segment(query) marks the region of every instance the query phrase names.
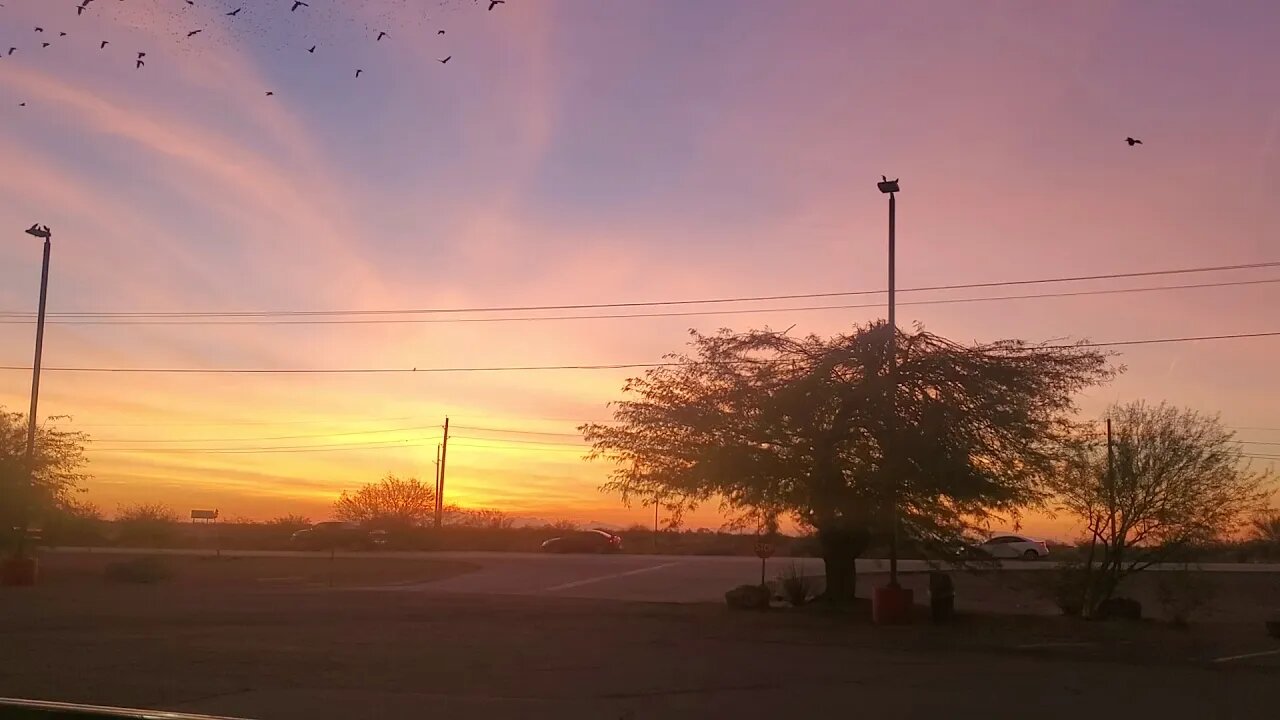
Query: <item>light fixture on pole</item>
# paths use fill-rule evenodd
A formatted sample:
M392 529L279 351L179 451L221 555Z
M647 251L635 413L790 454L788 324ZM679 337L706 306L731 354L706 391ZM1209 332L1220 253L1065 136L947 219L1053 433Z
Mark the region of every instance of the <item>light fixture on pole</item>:
M24 231L30 235L43 239L43 257L34 356L30 404L27 420L28 424L24 456L24 464L26 471L26 486L14 488L16 497L17 523L13 530L18 533L15 556L3 559L0 569L0 585L31 585L35 583L37 567L35 556L28 556L26 549L30 524L35 482L35 449L39 388L51 247L51 232L49 226L36 223Z
M882 180L876 184L880 192L889 195L888 237L888 303L886 363L889 403L884 453L884 466L890 485L890 528L889 549L890 575L888 585L873 590L873 618L877 623L895 624L909 621L913 598L912 590L901 587L898 582L899 482L897 475L900 466L898 455L899 450L897 422L896 309L896 193L900 192L899 180L882 175Z

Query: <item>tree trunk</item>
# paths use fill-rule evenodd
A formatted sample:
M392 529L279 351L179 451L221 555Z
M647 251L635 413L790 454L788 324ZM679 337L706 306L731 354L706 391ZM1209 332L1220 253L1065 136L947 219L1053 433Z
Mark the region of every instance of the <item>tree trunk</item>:
M851 603L856 597L857 580L856 559L866 550L869 535L865 530L853 529L845 527L823 527L818 529L817 537L821 546L825 570L826 589L822 597L829 603Z

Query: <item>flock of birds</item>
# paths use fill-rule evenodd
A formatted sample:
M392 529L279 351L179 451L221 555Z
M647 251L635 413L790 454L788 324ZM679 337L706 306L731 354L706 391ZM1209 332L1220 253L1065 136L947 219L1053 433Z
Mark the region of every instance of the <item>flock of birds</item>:
M305 0L285 0L281 7L281 12L287 4L289 13L308 12L312 3ZM74 4L75 16L80 17L91 11L93 4L102 0L80 0L79 4ZM40 49L49 48L53 43L53 36L40 26L34 26L34 33L41 35ZM135 70L142 70L146 67L147 51L136 51L136 55L132 58ZM239 6L227 12L221 13L232 23L236 22L244 10L244 6ZM486 3L489 13L499 6L506 4L506 0L472 0L473 4L478 3ZM204 26L185 31L185 39L192 39L205 32ZM390 33L384 30L378 30L373 42L379 42L391 37ZM20 46L7 47L7 52L0 53L0 59L11 56L20 51ZM314 55L321 46L313 41L304 51ZM112 42L108 40L98 40L98 50L105 50ZM442 58L437 58L437 62L446 66L454 57L450 54ZM174 0L189 6L197 6L197 0ZM365 73L364 68L354 68L354 77L359 78ZM67 31L57 31L57 37L68 37ZM276 95L273 90L265 90L265 96L270 97ZM446 35L446 30L437 28L436 35ZM27 102L19 102L19 107L26 107ZM207 0L199 0L203 5Z

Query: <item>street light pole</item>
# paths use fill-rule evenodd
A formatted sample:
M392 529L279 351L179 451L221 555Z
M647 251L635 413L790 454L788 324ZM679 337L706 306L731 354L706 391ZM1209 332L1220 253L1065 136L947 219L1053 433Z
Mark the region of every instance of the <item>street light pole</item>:
M34 454L43 341L46 311L47 289L51 251L51 233L48 227L34 225L25 232L34 236L43 238L43 257L33 367L33 372L25 455L25 461L31 481L34 485Z
M896 192L901 191L897 179L890 181L884 175L878 186L881 192L889 195L888 238L888 322L887 377L889 384L888 446L886 450L886 465L893 485L891 496L891 521L889 549L890 573L889 586L898 588L898 552L899 516L898 479L895 474L898 470L897 415L896 397L897 389L896 338Z

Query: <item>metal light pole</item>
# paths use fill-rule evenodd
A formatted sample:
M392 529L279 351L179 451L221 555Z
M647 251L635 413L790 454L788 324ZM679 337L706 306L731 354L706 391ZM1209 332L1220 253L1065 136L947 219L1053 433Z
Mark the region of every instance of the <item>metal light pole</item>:
M51 250L51 232L48 226L32 225L25 233L44 239L43 248L43 258L34 355L32 384L25 454L25 460L30 480L34 485L34 453L43 340L46 309L47 289Z
M890 412L888 419L888 440L887 465L893 485L891 515L891 529L889 549L890 571L890 587L898 587L898 529L899 519L897 477L897 422L896 393L897 389L895 296L896 290L896 240L895 236L896 214L896 192L900 191L898 179L890 181L882 174L882 181L877 184L879 190L889 196L888 239L888 317L889 335L887 357L887 372L889 384Z

